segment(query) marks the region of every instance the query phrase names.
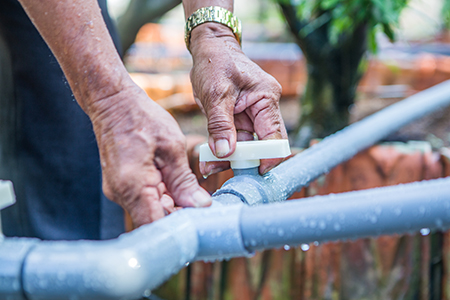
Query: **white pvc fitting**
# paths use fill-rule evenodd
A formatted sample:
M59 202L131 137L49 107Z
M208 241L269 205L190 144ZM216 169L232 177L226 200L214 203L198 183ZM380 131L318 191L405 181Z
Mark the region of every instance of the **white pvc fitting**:
M236 149L234 153L228 157L224 158L217 158L212 152L208 144L201 144L199 151L199 161L230 161L231 167L233 169L244 169L258 167L260 164L260 159L284 158L291 154L288 139L277 139L275 140L242 141L236 143Z
M0 181L0 210L9 206L15 203L15 195L12 183L11 181L1 180Z
M0 180L0 240L4 237L3 234L1 223L1 210L15 203L16 200L12 182L4 180Z

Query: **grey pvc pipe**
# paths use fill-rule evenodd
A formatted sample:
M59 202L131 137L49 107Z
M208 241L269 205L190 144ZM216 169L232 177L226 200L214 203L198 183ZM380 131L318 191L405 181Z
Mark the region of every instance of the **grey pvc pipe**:
M183 213L174 217L170 216L148 226L143 226L114 240L106 241L46 241L37 243L24 260L21 279L23 292L27 300L80 299L139 299L144 294L157 286L179 271L188 262L193 260L198 251L198 245L197 232L191 221ZM0 249L4 246L0 242Z
M274 185L273 190L278 191L280 198L286 199L294 193L322 174L326 173L340 163L349 159L359 152L363 150L407 124L443 107L450 105L450 80L418 93L386 108L325 138L319 143L311 147L273 169L267 176L268 185Z
M258 250L288 245L292 246L316 241L321 242L344 239L353 239L386 234L416 232L423 228L444 230L450 228L450 177L447 178L366 190L308 198L304 200L296 200L252 207L244 206L242 213L241 228L245 246L250 251Z
M186 209L170 215L163 219L122 235L117 239L106 241L40 241L36 239L20 238L6 238L0 241L0 299L16 300L105 299L138 299L167 280L170 276L175 274L189 262L196 260L212 260L249 255L248 251L244 248L243 239L240 233L240 212L244 204L225 206L215 203L213 207L205 209Z
M0 238L0 299L17 300L25 300L22 282L23 265L26 258L30 251L39 241L38 239L26 238Z
M191 208L176 212L165 218L110 241L69 241L41 242L30 239L7 238L0 242L0 298L17 300L54 299L135 299L161 284L192 260L214 260L248 255L251 251L312 242L363 237L382 234L403 233L428 228L432 230L450 228L450 178L341 194L315 197L305 200L295 200L252 207L241 204L226 206L216 203L210 208L198 209Z

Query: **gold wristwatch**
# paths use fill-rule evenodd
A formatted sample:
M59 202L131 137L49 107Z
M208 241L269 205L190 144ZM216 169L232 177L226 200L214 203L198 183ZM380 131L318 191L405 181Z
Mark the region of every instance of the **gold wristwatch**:
M186 23L185 30L185 42L188 50L190 51L190 41L191 31L197 26L204 23L209 22L216 22L228 26L232 30L238 41L241 45L241 24L240 20L236 17L229 11L224 8L216 6L210 6L201 8L194 12L188 19Z

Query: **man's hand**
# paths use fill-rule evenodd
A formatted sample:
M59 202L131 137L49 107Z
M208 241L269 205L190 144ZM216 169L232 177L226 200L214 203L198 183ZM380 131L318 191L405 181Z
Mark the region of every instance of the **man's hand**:
M193 29L191 36L190 48L194 63L191 73L191 79L196 101L208 118L209 145L217 157L227 157L234 152L236 145L236 140L253 140L253 132L260 140L271 139L287 139L287 134L279 108L279 100L281 93L281 87L277 81L249 59L241 50L236 38L228 27L217 23L205 23ZM202 174L207 175L218 172L229 167L229 163L223 162L202 163L200 167ZM271 159L261 161L260 173L263 174L278 164L283 159Z
M93 122L94 129L99 146L102 166L104 191L107 197L123 206L129 213L137 226L159 219L174 209L174 203L180 206L208 206L211 202L209 194L200 187L188 166L184 138L176 122L169 114L148 98L146 94L132 82L113 44L102 17L96 0L61 1L57 0L40 1L28 0L19 0L23 7L55 55L62 68L77 101Z
M175 120L163 109L149 98L140 88L131 86L117 94L97 102L91 107L93 123L100 151L103 176L103 188L105 195L125 208L130 214L136 226L152 222L163 217L174 210L174 199L177 206L188 207L199 207L211 205L211 199L208 193L199 186L195 176L189 167L186 152L185 138Z

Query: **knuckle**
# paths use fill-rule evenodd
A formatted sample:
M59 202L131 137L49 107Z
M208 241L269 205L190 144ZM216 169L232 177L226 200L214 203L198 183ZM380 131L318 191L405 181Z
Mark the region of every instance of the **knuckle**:
M272 101L278 102L281 96L282 92L282 87L280 83L272 76L268 74L269 77L267 81L270 87L271 98L274 100Z
M282 87L280 83L274 79L275 81L274 92L276 96L275 99L278 103L280 96L281 98L282 91Z
M189 168L183 168L177 176L172 180L170 184L169 189L177 197L182 193L197 186L198 185L197 180L195 176Z
M223 114L215 114L208 117L208 130L210 134L215 134L220 133L226 131L232 131L234 128L233 124L229 118L229 117Z
M135 177L135 172L132 168L128 167L122 167L117 169L113 170L113 173L110 173L103 176L102 187L104 193L107 198L119 204L125 205L129 202L133 202L138 196L138 191L139 181Z

